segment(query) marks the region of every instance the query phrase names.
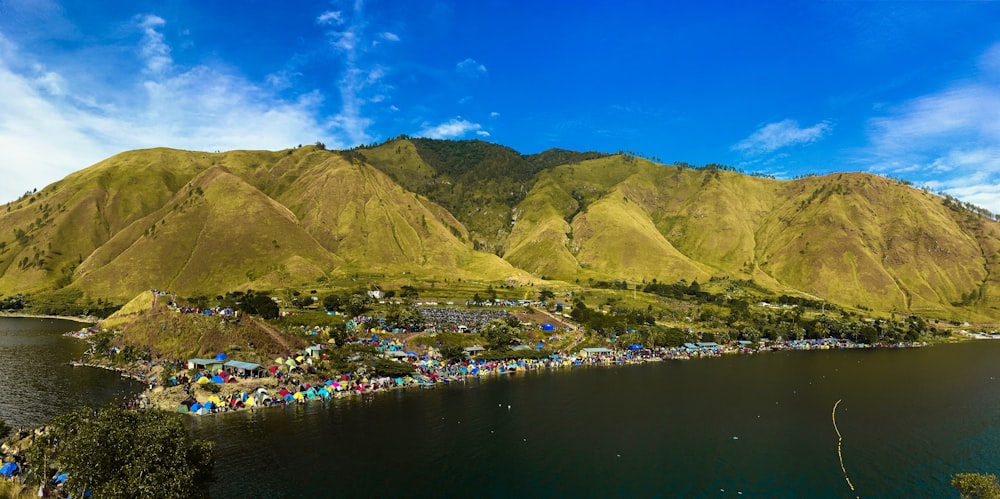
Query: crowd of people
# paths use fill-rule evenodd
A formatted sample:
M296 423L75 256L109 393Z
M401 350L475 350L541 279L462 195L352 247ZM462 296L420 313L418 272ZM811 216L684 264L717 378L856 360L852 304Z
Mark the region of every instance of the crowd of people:
M430 325L439 331L459 331L461 326L469 332L474 332L483 326L494 320L507 320L513 317L510 313L502 309L468 309L446 308L429 307L420 309L426 324Z

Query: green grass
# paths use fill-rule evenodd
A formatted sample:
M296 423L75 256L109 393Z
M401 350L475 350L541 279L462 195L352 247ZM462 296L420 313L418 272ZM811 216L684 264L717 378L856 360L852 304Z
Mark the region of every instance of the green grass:
M150 288L213 296L237 289L354 289L376 283L391 287L412 284L431 294L460 295L491 285L519 298L535 293L540 285L572 286L592 280L707 280L711 277L750 279L771 292L810 296L848 307L863 305L881 311L913 312L941 318L1000 319L1000 225L959 207L945 205L939 197L874 175L845 173L787 181L754 178L727 171L693 170L618 155L606 156L557 151L528 156L482 141L399 140L343 153L310 146L282 151L234 151L216 154L160 149L123 152L0 209L0 292L91 301L101 298L121 303Z

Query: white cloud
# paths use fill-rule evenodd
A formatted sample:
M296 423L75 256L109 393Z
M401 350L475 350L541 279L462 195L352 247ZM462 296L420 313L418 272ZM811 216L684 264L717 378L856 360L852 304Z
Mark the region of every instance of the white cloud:
M961 85L912 100L900 106L889 116L875 118L870 121L870 138L878 154L887 155L913 151L937 149L958 140L985 140L995 143L1000 141L1000 89L990 85L975 83Z
M468 58L456 64L456 71L460 74L468 77L477 78L484 76L488 73L487 68L482 64L471 58Z
M342 13L339 11L325 11L318 16L316 20L317 24L331 25L338 26L344 24L344 19Z
M491 134L487 131L483 130L478 130L477 132L476 130L476 135L483 137L490 137Z
M322 124L316 112L323 97L314 91L290 100L278 98L267 85L260 86L220 69L202 65L179 71L169 58L170 48L157 33L164 24L154 15L135 20L143 37L135 53L146 72L115 80L114 87L95 87L91 80L49 68L0 35L0 92L4 103L0 108L0 197L0 202L14 199L27 190L41 188L75 171L125 150L163 146L195 150L280 149L321 139L333 148L344 147L344 139ZM93 71L107 70L119 61L93 60L87 65Z
M811 143L821 139L830 133L832 126L829 122L821 122L807 128L801 128L796 120L786 119L779 122L771 123L761 126L752 134L735 145L732 149L751 155L755 155L769 153L778 149L790 146Z
M500 113L498 112L491 112L490 115L491 118L495 118L500 116Z
M427 126L415 135L419 137L423 137L435 139L452 139L461 137L470 132L479 132L483 127L479 124L470 122L460 118L454 118L447 122L432 126Z
M339 12L337 18L339 25L344 25L341 31L332 31L327 34L330 44L342 55L343 65L343 73L337 83L337 88L341 101L341 109L337 114L327 120L326 126L343 136L347 144L356 145L371 142L372 138L368 131L375 121L365 114L365 105L371 103L380 103L386 101L391 87L382 83L390 69L380 64L372 64L365 60L371 48L378 45L378 40L370 40L375 36L367 31L368 24L362 13L363 2L355 0L352 11L345 15ZM394 42L399 40L399 36L386 30L377 34L378 38Z
M918 97L889 108L886 114L869 120L869 146L861 152L859 160L868 163L873 171L902 176L920 185L925 185L988 209L995 213L1000 213L1000 99L1000 43L988 48L978 59L979 74L970 79L954 82L937 92Z
M146 66L147 70L155 74L159 74L169 68L173 63L170 47L165 42L164 35L156 30L163 27L166 23L165 20L160 17L153 15L147 15L142 17L138 25L142 30L144 34L143 40L140 48L142 57L146 62Z

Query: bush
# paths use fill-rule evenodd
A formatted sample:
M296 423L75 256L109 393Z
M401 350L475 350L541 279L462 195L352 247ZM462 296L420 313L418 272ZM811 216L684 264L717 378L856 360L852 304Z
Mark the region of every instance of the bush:
M93 497L137 497L184 498L200 496L211 478L213 463L213 443L191 439L177 415L160 411L133 412L115 408L101 410L83 409L55 418L44 435L34 442L28 452L30 466L41 471L41 476L48 476L45 464L48 453L59 454L60 469L68 474L66 485L73 497L84 497L84 490L90 490Z
M952 477L951 486L959 491L961 498L978 499L996 499L1000 498L1000 486L995 475L991 474L965 473L958 473Z

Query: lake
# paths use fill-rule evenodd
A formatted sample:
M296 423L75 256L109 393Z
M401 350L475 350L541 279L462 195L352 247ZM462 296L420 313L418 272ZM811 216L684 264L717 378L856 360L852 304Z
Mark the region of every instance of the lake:
M983 341L918 349L781 352L611 368L592 367L509 375L433 388L380 393L370 399L350 398L302 406L190 418L192 434L217 441L213 497L506 496L872 497L955 496L947 482L954 471L996 472L1000 453L1000 341ZM64 384L50 381L45 388L23 389L15 404L8 398L9 345L0 341L0 376L6 393L0 416L13 422L17 405L50 407L56 402L35 403L35 397L65 399ZM856 491L852 493L841 469L831 411L839 399L836 420L841 436L844 465ZM83 394L110 379L93 377L69 388ZM50 332L30 336L59 344L78 341ZM60 368L45 357L21 370ZM96 376L97 370L66 368L74 376Z
M68 320L0 317L0 406L0 415L12 428L38 426L48 421L54 416L85 405L98 406L121 401L143 389L143 384L124 379L115 373L100 369L70 366L68 362L80 358L88 346L82 341L62 334L80 329L88 325Z

